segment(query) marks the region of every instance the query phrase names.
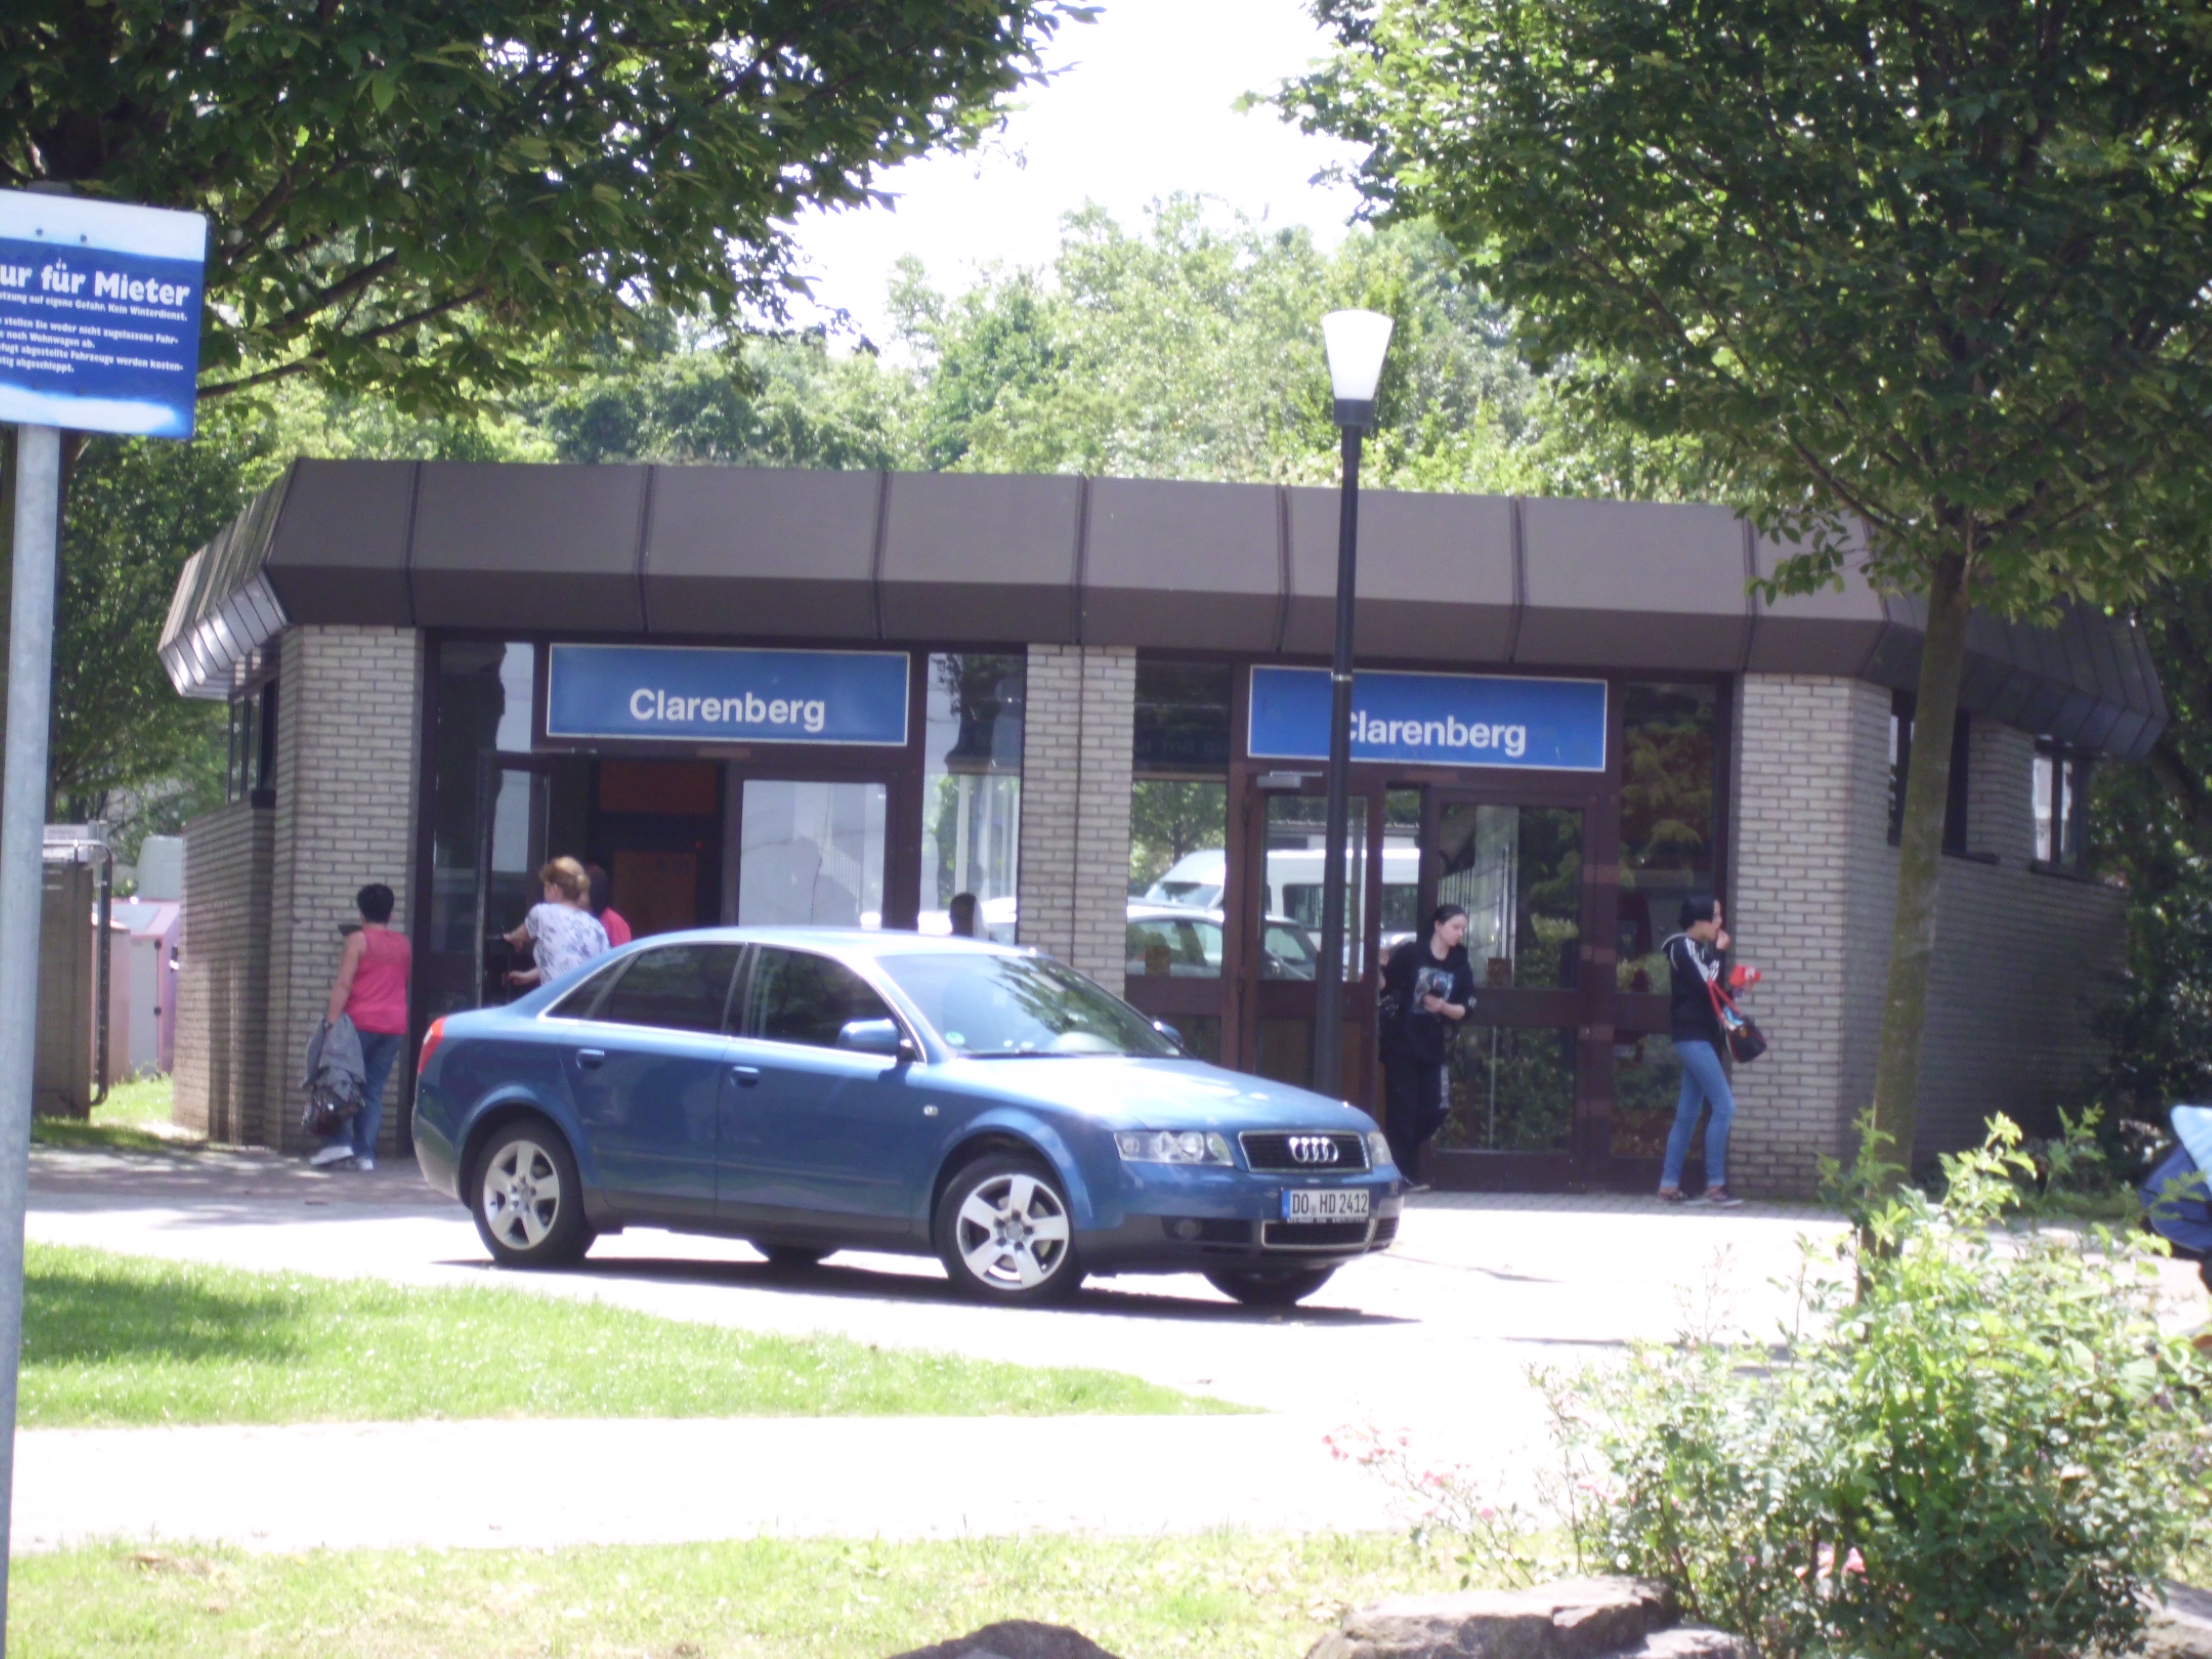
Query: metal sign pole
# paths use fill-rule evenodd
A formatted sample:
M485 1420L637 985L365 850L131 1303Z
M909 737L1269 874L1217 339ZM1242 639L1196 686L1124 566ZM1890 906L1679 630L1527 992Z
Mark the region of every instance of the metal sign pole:
M46 806L50 711L60 492L60 432L52 426L19 426L3 784L0 786L0 1650L4 1650L15 1438L23 1304L24 1233L36 1042L36 1001L42 908L42 850Z

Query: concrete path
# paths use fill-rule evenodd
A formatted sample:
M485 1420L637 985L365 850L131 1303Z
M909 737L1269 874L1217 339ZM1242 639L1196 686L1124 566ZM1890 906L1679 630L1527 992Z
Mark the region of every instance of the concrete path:
M1827 1248L1838 1224L1813 1209L1759 1205L1726 1213L1644 1199L1430 1194L1413 1200L1396 1249L1346 1269L1303 1309L1263 1314L1236 1306L1194 1275L1097 1280L1061 1310L994 1310L959 1301L930 1259L844 1254L805 1275L776 1275L744 1243L641 1230L602 1240L576 1271L527 1275L493 1270L464 1211L428 1192L410 1166L333 1174L253 1152L131 1155L40 1149L33 1154L29 1237L162 1257L428 1285L482 1285L605 1301L667 1317L1049 1365L1099 1366L1265 1408L1267 1418L434 1424L95 1431L33 1431L20 1435L15 1494L18 1548L109 1534L197 1538L285 1549L309 1543L650 1541L786 1532L915 1534L1073 1525L1141 1534L1218 1524L1327 1528L1387 1524L1380 1486L1329 1457L1322 1436L1338 1426L1405 1427L1425 1457L1474 1465L1508 1488L1525 1487L1548 1450L1531 1366L1571 1366L1617 1354L1632 1340L1771 1331L1789 1312L1802 1238ZM2203 1313L2193 1270L2174 1266L2176 1308Z

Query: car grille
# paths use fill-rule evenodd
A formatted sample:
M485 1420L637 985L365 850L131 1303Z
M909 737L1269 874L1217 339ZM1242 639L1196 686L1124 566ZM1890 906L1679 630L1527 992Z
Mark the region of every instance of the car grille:
M1269 1249L1340 1249L1364 1245L1369 1239L1369 1223L1357 1222L1300 1223L1268 1222L1263 1224L1262 1244Z
M1249 1168L1255 1171L1297 1173L1364 1172L1369 1167L1364 1136L1352 1133L1297 1132L1244 1132L1238 1136Z

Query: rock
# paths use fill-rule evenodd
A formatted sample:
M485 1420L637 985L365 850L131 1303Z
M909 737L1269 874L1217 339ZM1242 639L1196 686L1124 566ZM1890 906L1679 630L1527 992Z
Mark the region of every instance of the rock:
M2179 1584L2165 1584L2166 1605L2152 1612L2146 1634L2146 1659L2212 1659L2212 1591Z
M1663 1585L1649 1581L1606 1577L1563 1581L1516 1591L1480 1591L1390 1599L1356 1611L1312 1650L1308 1659L1755 1659L1750 1644L1716 1630L1675 1625L1672 1598Z
M992 1624L961 1638L895 1655L891 1659L1118 1659L1114 1655L1071 1628L1024 1620Z

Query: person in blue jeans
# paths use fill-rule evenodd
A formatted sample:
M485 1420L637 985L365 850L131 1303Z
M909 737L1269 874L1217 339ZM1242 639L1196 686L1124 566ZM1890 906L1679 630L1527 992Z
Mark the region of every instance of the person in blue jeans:
M342 1015L351 1019L359 1038L365 1076L362 1108L342 1131L311 1158L318 1166L351 1161L356 1170L372 1171L383 1114L385 1085L406 1042L411 949L405 935L390 926L396 899L389 886L371 883L356 895L361 926L348 936L326 1010L326 1022L334 1025Z
M1726 1183L1726 1153L1735 1109L1734 1097L1721 1059L1723 1041L1711 988L1720 981L1723 956L1731 941L1723 927L1721 902L1709 896L1685 899L1678 914L1681 931L1664 942L1671 975L1670 1033L1683 1072L1675 1121L1668 1139L1658 1196L1665 1201L1685 1201L1680 1182L1690 1145L1701 1109L1711 1106L1705 1142L1706 1203L1727 1208L1740 1205Z

